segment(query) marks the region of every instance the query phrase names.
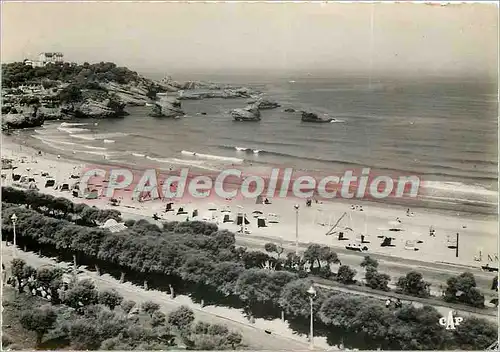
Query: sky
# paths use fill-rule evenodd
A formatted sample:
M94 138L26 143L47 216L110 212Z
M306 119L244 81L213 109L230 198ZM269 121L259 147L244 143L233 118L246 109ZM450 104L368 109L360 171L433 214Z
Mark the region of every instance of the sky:
M466 4L445 6L417 4L294 3L149 3L11 2L2 2L2 62L20 61L25 58L36 58L39 52L61 51L67 61L82 62L110 61L139 70L161 71L184 70L244 71L261 70L293 71L322 70L353 72L375 72L429 74L452 73L497 75L498 59L498 6L489 4Z

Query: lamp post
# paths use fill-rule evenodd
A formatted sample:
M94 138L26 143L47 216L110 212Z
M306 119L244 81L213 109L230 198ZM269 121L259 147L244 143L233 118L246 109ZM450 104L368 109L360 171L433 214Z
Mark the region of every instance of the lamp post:
M13 226L13 253L14 259L16 256L17 243L16 240L16 227L17 217L14 213L11 217L11 219Z
M313 330L313 316L314 318L313 311L313 299L314 299L316 295L316 291L313 285L311 285L307 292L309 296L310 300L310 343L309 347L312 351L314 349Z
M296 234L295 249L295 253L298 257L299 254L298 245L298 228L299 220L299 206L298 204L294 205L294 206L296 213Z

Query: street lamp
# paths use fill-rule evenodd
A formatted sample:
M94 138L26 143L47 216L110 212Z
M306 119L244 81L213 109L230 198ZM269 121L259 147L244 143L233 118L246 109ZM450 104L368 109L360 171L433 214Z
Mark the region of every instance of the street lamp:
M309 296L310 300L310 346L309 346L311 350L314 349L313 332L313 316L314 318L313 311L313 300L316 296L316 291L313 285L311 285L307 292Z
M296 213L296 234L295 249L295 253L298 257L299 254L298 247L298 236L299 212L299 206L300 205L296 204L294 206Z
M16 256L16 245L17 247L16 238L16 227L17 217L14 213L11 217L11 219L13 226L13 252L15 258Z

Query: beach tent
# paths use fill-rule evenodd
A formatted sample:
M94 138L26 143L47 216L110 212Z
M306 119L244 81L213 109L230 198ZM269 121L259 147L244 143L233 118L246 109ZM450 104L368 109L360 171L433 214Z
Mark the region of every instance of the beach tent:
M237 218L237 225L242 225L243 223L243 215L242 213L238 213ZM250 224L249 220L247 219L246 214L244 218L245 224L245 225Z
M36 182L34 178L33 177L29 177L31 178L28 178L28 182Z
M210 202L208 210L211 211L217 211L217 206L216 208L215 204L211 203Z
M35 182L33 181L29 183L28 189L31 190L38 190L38 188Z
M174 211L173 207L172 209L173 203L174 202L170 202L166 204L165 212L167 212Z
M78 198L79 196L79 191L77 190L73 190L72 192L72 196Z
M55 180L53 179L48 179L45 184L45 188L50 187L54 187L55 183Z
M41 175L43 177L48 177L49 175L49 173L47 172L42 172Z
M225 209L221 210L221 213L231 213L231 210L229 206L226 206Z
M19 182L23 183L27 183L28 181L28 176L24 175L23 175L20 180Z
M61 183L60 190L61 191L69 191L70 189L69 184L67 183L63 183L62 185Z
M260 195L259 194L256 198L256 203L254 204L262 204L263 202L262 196Z
M21 175L17 174L13 174L13 181L19 181L21 177Z
M95 189L91 190L85 197L87 199L98 199L98 191Z
M395 245L392 245L392 239L394 238L388 237L384 237L384 239L380 246L383 247L392 247Z
M76 179L80 178L79 175L75 175L73 174L69 177L72 179Z
M119 200L115 198L111 198L109 202L110 205L113 206L117 206L121 203L120 202Z
M263 227L267 227L266 223L266 219L263 217L259 217L257 221L257 224L258 228Z
M198 209L194 209L196 210L193 210L192 214L192 218L194 218L198 216Z

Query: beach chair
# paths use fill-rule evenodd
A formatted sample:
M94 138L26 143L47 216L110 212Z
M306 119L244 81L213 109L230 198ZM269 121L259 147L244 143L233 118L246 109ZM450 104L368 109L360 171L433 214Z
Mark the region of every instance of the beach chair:
M271 223L279 223L279 219L277 215L273 213L269 213L268 216L268 222Z

